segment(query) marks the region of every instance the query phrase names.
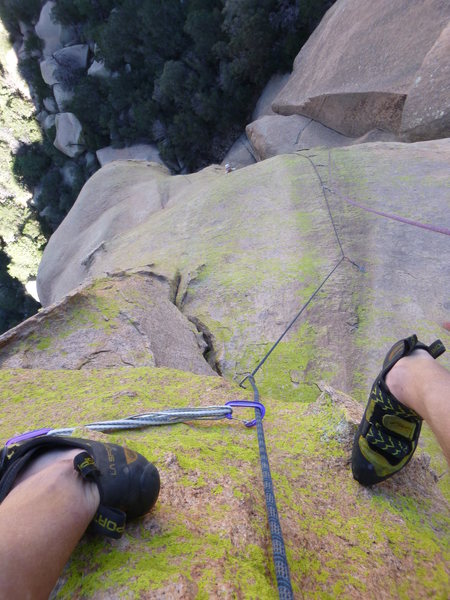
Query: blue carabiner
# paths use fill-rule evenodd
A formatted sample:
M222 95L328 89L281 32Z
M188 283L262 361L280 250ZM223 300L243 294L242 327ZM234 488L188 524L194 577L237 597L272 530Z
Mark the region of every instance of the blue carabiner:
M259 402L250 401L244 400L234 400L232 401L226 402L225 406L248 407L252 407L259 410L261 414L261 419L263 419L265 415L265 408L263 404ZM246 427L251 427L256 425L256 419L245 422ZM226 414L226 418L232 419L232 415Z

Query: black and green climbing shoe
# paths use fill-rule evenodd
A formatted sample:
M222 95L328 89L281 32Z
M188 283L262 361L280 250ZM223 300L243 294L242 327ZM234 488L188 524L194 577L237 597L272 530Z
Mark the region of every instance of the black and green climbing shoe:
M89 530L118 539L122 535L127 517L131 519L141 516L148 512L156 502L160 487L160 481L158 469L141 455L127 448L114 444L69 437L43 435L15 443L10 441L0 454L0 504L7 495L20 471L33 459L47 450L67 448L80 448L80 453L74 458L74 467L83 478L93 481L97 484L100 495L100 504Z
M446 350L441 341L437 340L429 346L419 342L415 334L396 343L387 354L383 364L383 368L373 384L364 414L355 436L352 457L352 470L354 478L361 484L366 486L381 482L394 474L404 467L410 460L416 448L421 429L422 419L416 412L400 403L390 391L386 385L385 379L388 372L401 358L410 355L414 350L421 349L425 350L435 359Z

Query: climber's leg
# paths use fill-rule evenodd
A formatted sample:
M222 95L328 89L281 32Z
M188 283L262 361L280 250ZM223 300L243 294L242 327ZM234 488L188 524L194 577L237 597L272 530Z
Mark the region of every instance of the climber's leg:
M435 434L450 465L450 373L434 361L446 350L439 339L429 346L422 343L414 335L396 343L387 354L381 371L373 384L364 415L355 436L352 458L352 469L355 479L364 485L371 485L382 481L399 471L409 462L417 446L423 418L425 419Z
M450 466L450 372L438 363L424 350L415 350L412 354L401 359L388 373L386 377L386 384L393 395L403 404L412 409L422 417L431 428L437 439Z
M80 448L48 452L35 460L26 467L12 490L0 505L0 597L10 600L27 598L38 599L48 597L72 552L96 513L100 498L97 485L82 478L74 469L73 460L74 456L80 453Z

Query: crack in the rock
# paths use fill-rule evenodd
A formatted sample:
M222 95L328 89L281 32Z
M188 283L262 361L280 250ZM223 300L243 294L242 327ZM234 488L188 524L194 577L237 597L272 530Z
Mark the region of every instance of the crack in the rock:
M205 360L211 367L215 372L222 376L222 372L219 363L217 359L217 353L214 346L214 337L206 325L200 321L197 317L191 316L187 316L187 318L196 328L198 332L202 335L206 345L205 349L202 353Z
M104 353L111 353L111 350L105 349L100 349L102 350L95 351L90 354L76 366L75 370L81 370L83 366L92 362L93 359L98 355Z
M177 298L180 290L181 281L182 277L180 271L177 270L173 279L170 283L169 299L181 312L181 308L178 304Z
M189 315L185 315L183 311L183 306L188 293L188 289L191 284L198 276L205 266L204 263L198 267L193 278L188 273L187 284L183 285L183 277L178 269L170 283L169 299L172 303L195 327L204 340L205 347L202 353L205 360L216 373L223 375L217 359L217 353L214 346L214 336L204 323L201 322L197 317Z
M96 246L93 250L88 253L86 257L82 260L81 261L81 265L85 267L88 271L91 266L94 260L96 253L97 253L101 250L106 251L105 244L105 240L104 240Z

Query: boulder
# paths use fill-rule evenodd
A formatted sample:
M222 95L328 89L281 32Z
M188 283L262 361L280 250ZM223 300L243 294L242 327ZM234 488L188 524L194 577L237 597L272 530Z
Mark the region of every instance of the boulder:
M86 44L78 44L66 47L54 52L53 56L56 62L63 67L75 69L86 69L88 60L89 46Z
M398 134L401 127L402 113L406 98L417 77L426 56L430 52L450 18L450 4L441 0L426 0L419 2L400 0L394 3L384 0L371 4L363 0L338 0L326 14L322 21L298 55L294 64L294 71L286 85L274 101L272 107L275 112L285 115L300 114L310 117L347 136L358 137L377 127ZM435 99L445 97L445 88L441 92L433 92ZM438 76L437 85L442 85L442 78ZM441 56L439 49L434 60ZM445 69L445 61L439 65ZM431 111L436 115L436 106Z
M409 90L402 115L401 132L403 139L410 141L438 138L450 137L450 23L443 31L426 56L419 70L412 86Z
M43 110L38 113L37 112L36 118L38 122L42 125L43 123L49 115L45 110Z
M43 53L44 57L51 57L54 52L63 46L62 38L63 34L63 27L59 24L54 22L51 15L52 10L55 5L55 2L49 1L44 4L41 10L39 19L35 27L35 31L37 35L44 43Z
M247 125L246 130L247 135L259 160L263 160L279 154L295 152L300 149L318 146L335 147L347 145L353 142L353 139L338 133L309 118L298 115L294 115L286 117L274 114L273 116L265 116Z
M324 147L331 148L363 143L381 141L397 141L397 135L378 129L373 130L358 138L353 138L345 136L331 129L312 119L299 115L283 116L274 114L270 116L265 116L247 125L246 130L247 136L253 148L253 153L260 161L280 154L297 152L295 151L316 147Z
M111 74L110 70L106 68L103 61L96 61L94 60L90 66L87 72L88 76L103 78L108 78Z
M56 136L54 143L55 147L66 155L72 158L77 156L84 152L85 148L82 139L82 128L81 124L77 118L73 113L60 113L55 116Z
M66 87L58 83L53 86L53 91L56 103L60 112L64 112L66 110L67 106L71 101L73 99L74 93L72 90L66 89Z
M43 101L44 106L46 110L50 113L54 113L58 112L58 107L57 107L55 99L52 97L45 97Z
M49 114L45 119L42 124L42 126L44 130L48 130L55 126L56 115L54 114Z
M53 57L50 57L40 62L40 67L41 73L43 80L50 86L52 86L60 81L55 75L55 71L61 66L57 62Z
M311 119L297 115L286 117L278 115L272 116L264 116L246 126L246 133L259 161L279 154L290 153L296 151L296 144L302 130L310 123Z
M157 146L153 144L137 144L121 148L114 148L111 146L100 149L96 151L97 158L101 166L113 161L122 160L133 160L148 161L163 164Z

